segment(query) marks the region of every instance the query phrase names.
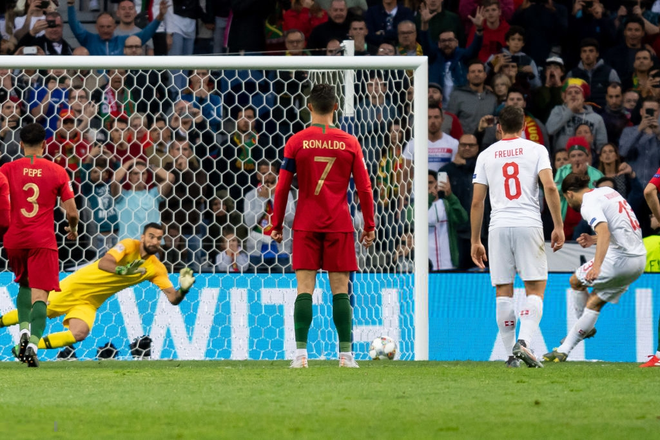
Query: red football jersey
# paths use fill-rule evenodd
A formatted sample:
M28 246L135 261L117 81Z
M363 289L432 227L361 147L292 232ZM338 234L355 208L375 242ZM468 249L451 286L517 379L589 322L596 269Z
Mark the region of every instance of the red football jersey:
M4 238L4 244L6 248L15 249L33 249L42 248L58 250L54 230L54 210L57 205L58 196L64 201L74 197L69 178L65 169L58 165L42 158L29 156L6 164L0 167L0 172L8 179L11 198L11 214L12 222Z
M284 158L276 188L273 227L281 232L289 190L294 174L298 176L299 194L293 226L293 230L316 232L355 232L347 200L347 193L351 176L353 175L364 218L365 232L375 230L373 196L372 189L360 144L356 138L333 126L314 125L292 136L285 145Z
M3 234L10 225L10 211L11 207L10 202L10 193L8 181L4 175L0 172L0 230Z
M652 178L649 182L650 183L654 185L660 192L660 167L656 172Z

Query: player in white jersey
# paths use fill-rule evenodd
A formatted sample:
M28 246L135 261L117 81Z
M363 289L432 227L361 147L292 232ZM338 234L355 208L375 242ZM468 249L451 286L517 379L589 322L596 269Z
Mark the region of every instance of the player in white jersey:
M569 205L575 210L580 212L584 220L588 222L597 235L582 234L577 241L585 248L596 243L596 252L594 258L577 269L570 279L571 288L577 292L583 292L586 300L583 313L559 347L543 356L546 361L562 362L566 360L572 349L593 330L601 310L606 303L617 303L620 297L643 272L646 264L646 250L643 242L639 223L634 213L624 198L612 188L604 187L591 190L589 177L570 173L562 183L562 191ZM590 295L587 287L593 287Z
M501 112L497 129L502 132L502 140L490 146L478 156L473 181L474 186L471 212L472 244L471 256L476 265L481 268L485 267L484 261L490 261L491 282L496 287L496 318L501 337L508 354L507 366L516 367L519 359L531 367L543 367L541 363L528 347L533 337L537 333L543 310L543 296L547 281L547 263L540 209L538 179L542 183L554 225L551 242L554 251L560 250L564 242L563 223L561 218L559 194L554 182L548 152L545 146L520 138L524 127L524 110L508 105ZM526 303L520 313L520 330L517 342L515 337L516 321L513 304L513 283L517 271L524 283L527 296ZM489 259L481 240L481 232L484 210L484 202L488 192L492 207L489 228Z

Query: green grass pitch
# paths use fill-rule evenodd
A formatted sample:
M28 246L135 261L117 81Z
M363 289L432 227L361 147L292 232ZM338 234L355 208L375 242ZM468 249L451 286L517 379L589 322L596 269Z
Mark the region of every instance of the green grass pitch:
M543 369L506 369L502 363L361 361L359 369L338 369L336 361L311 361L309 370L289 370L285 361L162 361L44 362L39 369L29 369L17 363L0 363L0 437L10 439L252 439L350 439L387 438L395 439L474 438L652 439L660 436L660 369L639 369L637 364L583 363L552 364Z

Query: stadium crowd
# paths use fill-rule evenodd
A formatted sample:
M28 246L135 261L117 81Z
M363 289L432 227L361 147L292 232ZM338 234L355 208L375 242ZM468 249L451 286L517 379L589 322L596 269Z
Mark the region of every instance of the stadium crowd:
M224 54L310 56L342 55L342 40L353 39L356 56L429 56L429 262L431 270L472 269L469 220L474 166L479 152L498 140L497 115L506 104L526 109L525 138L547 146L558 184L571 172L589 175L593 186L612 186L626 198L640 220L644 236L655 233L642 190L660 166L660 23L660 1L512 0L157 0L63 1L4 0L1 54L95 56ZM79 242L65 242L60 257L67 268L96 258L123 238L139 236L143 224L159 221L166 225L163 261L173 270L185 266L219 271L286 270L290 264L290 235L279 245L270 239L274 189L286 139L310 121L304 100L314 82L339 82L339 73L312 71L232 71L60 70L38 71L0 69L0 131L2 164L21 155L17 137L21 125L35 121L45 125L48 135L46 156L67 169L73 178L84 229ZM412 271L414 249L412 225L414 152L411 71L357 71L354 132L362 144L375 193L378 236L374 250L359 252L361 267L392 271ZM575 238L590 228L562 199L566 238ZM77 14L106 8L95 20L95 32L89 31ZM293 188L285 225L291 225L296 194ZM552 227L547 207L542 208L548 238ZM359 230L362 216L355 210L355 226ZM62 213L59 234L64 240ZM66 25L73 37L64 39Z

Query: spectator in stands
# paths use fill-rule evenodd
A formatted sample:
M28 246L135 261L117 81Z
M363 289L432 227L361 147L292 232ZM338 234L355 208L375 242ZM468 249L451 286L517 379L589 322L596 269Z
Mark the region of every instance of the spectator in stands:
M14 18L13 23L13 28L12 32L14 37L17 41L20 40L34 28L38 26L40 30L34 35L38 37L43 36L47 25L44 23L46 19L46 13L55 11L56 7L53 3L50 3L47 8L41 8L43 2L40 0L27 0L23 2L24 8L21 14ZM6 17L11 20L10 16Z
M146 154L142 146L139 142L135 142L129 129L129 117L123 114L113 119L109 137L109 141L105 146L105 150L111 154L111 162L113 165L135 160L137 159L144 162L148 161Z
M134 0L120 0L117 7L116 14L120 24L114 29L114 36L128 36L137 35L136 38L140 38L137 34L142 31L135 23L137 12L135 6ZM149 38L142 47L141 43L138 50L140 55L154 55L154 46L152 41ZM134 39L131 43L131 47L136 45ZM124 48L126 48L126 43L125 41ZM142 42L141 38L140 43Z
M129 125L128 130L133 142L137 142L141 147L143 151L148 150L151 146L151 141L149 135L149 131L146 125L147 121L146 115L142 113L136 112L129 119Z
M97 72L93 70L82 70L76 69L74 70L68 70L67 73L71 79L71 85L74 87L81 87L85 89L90 97L93 91L99 88L103 88L107 83L107 78L105 74ZM81 46L74 49L72 53L73 56L90 56L89 51L84 47Z
M372 71L367 82L367 95L356 107L355 111L356 117L356 135L361 142L367 167L371 175L376 172L379 160L378 153L384 141L384 137L388 124L392 121L397 118L396 108L392 103L389 96L393 95L388 91L388 84L383 79L380 72Z
M265 50L265 26L266 18L275 10L276 2L269 0L231 0L231 12L232 16L228 39L229 53L261 52Z
M473 8L476 14L474 18L476 22L477 17L481 16L485 19L480 23L475 24L472 20L468 37L467 44L469 47L476 35L476 27L483 26L483 40L478 57L482 62L487 62L491 56L500 53L502 49L506 44L506 40L505 36L510 26L502 17L503 12L499 0L485 0L481 9L477 8ZM466 3L472 3L473 7L475 2L467 1L461 3L461 7ZM510 0L503 0L504 4L510 2ZM511 8L510 16L513 12L513 8Z
M415 271L414 256L414 234L409 226L403 233L399 241L399 245L395 257L396 269L398 272L411 273Z
M277 166L266 161L259 163L261 171L257 175L259 182L257 186L249 191L245 197L245 205L243 211L243 221L249 231L249 235L246 241L246 250L250 257L251 263L258 268L264 265L270 268L274 265L287 266L291 249L290 233L295 211L295 203L292 192L289 192L284 223L285 227L283 232L284 238L281 244L275 242L270 235L272 229L271 218L273 211L273 202L278 170Z
M596 181L603 177L602 173L597 169L589 165L591 152L587 140L581 137L572 137L567 140L566 146L569 156L569 163L558 169L555 178L556 185L560 188L564 179L568 174L573 173L581 175L588 175L591 181L589 186L593 188ZM566 237L572 237L576 238L573 233L575 228L582 219L580 213L571 208L560 191L561 212L564 223L564 232Z
M553 176L556 176L557 171L563 166L569 163L569 156L567 150L556 150L552 156L552 160Z
M632 125L626 112L623 106L622 86L617 83L612 83L607 87L606 102L606 106L600 110L600 114L606 126L608 141L618 145L621 134L624 128Z
M381 151L379 164L374 187L376 194L376 213L379 218L377 232L376 251L394 252L394 239L399 236L402 223L401 212L403 208L402 192L400 192L402 181L402 173L404 165L404 160L402 156L404 144L404 131L399 120L390 122L384 141L384 146Z
M397 50L398 48L399 55L408 56L419 56L423 55L422 47L417 41L417 32L415 24L413 21L401 21L397 27L399 44Z
M336 39L342 42L346 37L348 33L350 24L347 18L347 5L345 0L333 0L328 11L329 20L315 27L310 34L308 48L313 50L325 48L328 42L332 39Z
M533 59L522 51L525 44L525 29L519 26L511 26L505 35L506 44L506 48L502 48L501 54L491 56L486 65L491 66L497 74L500 70L501 66L508 64L515 64L517 71L521 74L525 81L529 83L529 87L525 84L516 84L520 88L530 88L535 89L542 85L536 64ZM516 77L514 83L522 82Z
M605 49L613 46L616 38L616 29L613 22L605 11L602 3L593 2L592 8L586 8L587 1L576 1L573 5L573 9L572 13L569 17L569 29L567 41L573 42L580 41L587 39L592 39L596 41L598 45L597 47ZM570 44L564 44L570 64L571 65L579 59L581 48Z
M473 134L481 118L486 115L492 115L497 105L497 98L492 92L485 88L485 84L486 74L484 64L477 59L468 63L468 71L467 75L468 85L454 89L450 98L447 110L457 115L465 132Z
M137 56L144 55L143 52L144 52L142 43L139 37L135 35L131 35L125 40L124 45L124 55L129 56ZM124 0L125 4L129 0Z
M192 151L187 141L176 141L171 144L169 153L174 160L164 168L169 172L172 188L172 195L165 200L165 206L161 213L162 222L166 225L167 234L173 241L167 256L168 261L173 263L182 262L198 271L203 262L202 255L202 238L196 234L202 224L201 206L204 202L204 190L207 182L206 173L200 171L199 161L192 156Z
M182 99L174 104L174 111L170 120L170 127L175 131L176 135L183 137L189 140L195 149L195 154L199 157L205 157L215 150L215 133L208 128L208 124L202 113L202 111L194 106L192 102L189 102Z
M598 169L604 176L613 180L614 184L614 189L621 194L624 198L628 199L630 194L636 192L638 198L643 198L643 188L631 166L623 161L615 144L609 143L601 148L598 159Z
M21 157L22 154L20 146L20 119L21 111L19 106L11 100L7 100L0 106L0 165Z
M109 81L104 87L95 89L92 95L92 101L98 104L99 108L99 114L105 127L109 129L114 119L121 115L130 117L135 111L135 102L132 91L126 86L125 81L127 74L127 70L109 70L107 74Z
M414 20L413 12L402 4L397 4L397 0L382 0L381 4L370 7L364 15L368 30L366 38L368 42L375 45L379 45L384 41L392 41L396 40L397 34L397 27L400 22L407 20Z
M654 99L648 98L643 101L640 112L642 118L640 124L632 127L625 128L621 135L619 147L619 152L625 159L642 182L649 182L660 165L660 129L658 119L660 115L660 104Z
M552 3L546 2L529 2L527 7L522 6L516 10L510 22L511 25L515 25L523 27L526 32L525 52L534 60L537 65L541 64L549 55L553 46L557 46L567 30L568 25L567 18L568 14L566 8L557 2L553 1Z
M443 122L441 128L442 131L447 134L456 139L460 138L463 134L463 129L459 121L457 116L450 112L443 110ZM428 90L428 96L429 102L435 102L438 106L442 108L443 92L439 84L435 83L429 83Z
M83 164L81 192L83 196L84 204L81 210L87 219L86 226L86 233L91 237L90 244L96 252L95 258L100 258L108 250L116 245L118 241L118 224L119 220L114 198L111 193L111 170L106 157L97 157L93 163Z
M639 93L633 90L627 90L623 96L623 107L629 118L630 119L633 112L637 107L640 98Z
M457 153L451 162L443 166L440 170L447 173L450 186L454 194L460 202L468 217L468 221L464 223L456 225L456 229L459 254L459 260L457 267L464 270L475 266L471 259L471 234L469 218L471 207L473 186L472 180L476 164L476 159L479 152L479 145L476 137L470 134L462 135L459 141Z
M149 170L147 163L136 159L132 159L125 162L114 174L111 191L115 201L119 219L118 228L118 240L139 236L144 225L151 222L160 223L160 214L159 205L171 193L173 177L165 169L154 167ZM151 174L152 172L159 183L153 184L154 178ZM126 187L122 189L122 184L126 176Z
M462 21L469 24L469 17L474 15L479 6L483 6L486 14L488 8L492 3L488 0L484 1L476 0L463 0L459 2L458 13ZM510 0L497 0L498 12L498 16L502 16L503 19L507 21L511 20L515 9L521 2Z
M648 49L642 48L637 51L635 55L635 60L633 66L633 71L631 75L623 80L622 87L627 90L634 90L638 92L641 98L653 97L657 92L654 87L660 84L657 77L651 73L657 71L654 67L654 62L651 53Z
M541 121L535 118L526 111L526 101L523 93L520 89L512 88L508 91L505 106L511 106L521 108L525 111L525 123L521 137L545 146L549 149L551 145L549 136L545 127ZM490 115L485 115L479 122L476 134L482 149L488 148L491 145L499 140L497 137L494 117Z
M537 89L532 92L534 113L542 122L546 122L552 110L557 106L563 104L562 93L562 86L564 79L564 61L559 57L554 56L547 59L544 72L545 77L545 81L543 86Z
M203 116L207 122L210 129L216 132L220 131L222 120L222 104L220 96L215 94L215 82L208 69L199 69L190 72L190 77L188 83L188 87L182 92L181 99L188 102L191 102L193 107L201 110Z
M377 55L380 56L396 56L396 48L393 42L383 42L378 46Z
M467 81L467 68L466 63L477 56L481 46L483 36L482 29L477 29L475 38L467 49L459 48L455 32L450 30L442 32L437 40L432 38L428 31L430 16L427 9L421 8L420 40L424 50L429 58L429 81L440 84L443 88L444 97L443 106L447 107L449 98L454 88L464 86Z
M229 231L236 235L240 240L244 240L248 234L247 228L242 222L242 214L236 210L234 200L230 198L226 190L223 189L216 192L215 196L211 198L203 215L203 223L200 227L198 234L202 237L203 249L210 258L215 255L215 251L221 248L223 232Z
M627 19L625 24L623 33L624 37L624 43L614 47L609 50L605 58L607 63L617 72L620 78L624 79L632 76L634 66L635 56L638 50L642 48L643 40L645 36L644 23L641 18L634 16Z
M459 251L457 227L468 223L468 215L458 199L452 192L450 181L438 182L438 173L433 170L428 170L428 196L429 209L428 213L429 219L429 258L432 264L431 270L436 271L441 270L456 269L459 264Z
M549 135L554 136L553 151L563 148L566 144L569 138L573 136L578 125L585 123L589 125L593 134L595 141L595 145L598 149L607 142L607 132L602 117L593 111L592 107L585 104L585 100L589 95L589 87L586 82L578 78L568 78L562 87L562 96L564 104L553 109L546 124Z
M493 92L497 98L498 102L498 106L496 110L496 114L498 114L504 106L504 102L506 101L507 94L509 90L513 84L508 76L503 73L499 73L493 76L492 83L492 88Z
M285 31L293 29L297 29L304 33L305 37L309 39L311 33L314 28L328 20L328 16L326 12L318 3L313 0L293 0L291 3L291 8L285 11L283 15L283 30Z
M372 44L368 43L366 40L366 36L368 33L367 25L363 17L352 20L349 27L348 36L350 38L354 41L355 49L355 56L376 55L378 48Z
M157 115L149 133L151 144L151 148L145 153L149 159L149 164L158 167L165 167L167 163L171 162L172 160L168 153L170 144L173 138L173 131L168 127L167 118L163 115Z
M36 25L19 40L17 44L20 47L33 46L37 46L43 49L46 55L71 55L73 50L67 41L63 37L63 24L61 15L57 12L50 12L46 14L46 19L37 21ZM37 37L43 29L45 29L42 35Z
M362 15L368 8L370 4L374 4L379 2L379 0L346 0L346 3L349 10L349 14L352 14L356 16ZM319 6L325 10L329 10L331 6L332 0L316 0L316 2Z
M418 13L415 19L419 30L425 18L428 22L428 29L429 35L432 41L438 41L441 33L449 31L453 32L458 41L458 43L461 47L465 47L465 27L461 22L456 14L446 9L443 5L444 0L427 0L420 4Z
M331 39L333 40L328 41L325 51L325 56L342 56L341 42L335 39ZM330 74L334 80L330 83L338 83L338 77L337 72L326 72L326 74Z
M81 133L85 133L89 129L98 130L102 128L102 122L97 113L97 105L89 100L88 92L80 86L74 87L69 90L67 104L69 110L73 112L76 120L77 128Z
M69 83L64 70L50 70L48 75L41 84L36 84L34 88L30 90L27 101L29 113L35 118L35 122L41 123L46 129L47 138L52 136L58 125L59 119L58 114L63 109L68 97L68 85Z
M99 15L96 21L96 25L97 35L86 30L81 24L77 17L74 4L76 0L67 0L68 4L68 22L74 35L80 44L88 49L91 55L123 55L124 43L127 37L126 35L114 35L116 25L113 17L108 13L103 13ZM139 37L142 42L149 41L153 36L164 17L167 10L167 2L162 2L160 7L158 16L143 30L135 34Z
M580 46L580 63L566 75L569 78L579 78L585 81L589 85L591 93L590 97L593 102L602 108L606 102L605 97L607 92L607 88L610 83L620 83L621 81L616 71L606 64L602 58L599 61L600 49L598 42L594 39L586 39L581 41Z
M55 163L61 166L67 170L70 176L80 183L80 177L79 170L83 161L89 153L90 146L76 126L75 114L69 110L62 110L59 115L57 129L52 137L47 140L46 155Z
M232 231L227 231L223 234L224 242L224 250L217 255L215 261L215 267L218 272L246 272L250 266L248 254L242 249L239 238Z
M138 69L129 71L123 80L127 89L140 92L133 94L136 100L135 104L137 112L147 113L150 121L152 120L152 116L161 113L169 113L171 110L171 100L167 98L167 88L170 82L170 75L168 71L158 70L150 70ZM124 55L129 56L137 56L142 55L143 47L139 37L132 35L125 40L124 47Z

